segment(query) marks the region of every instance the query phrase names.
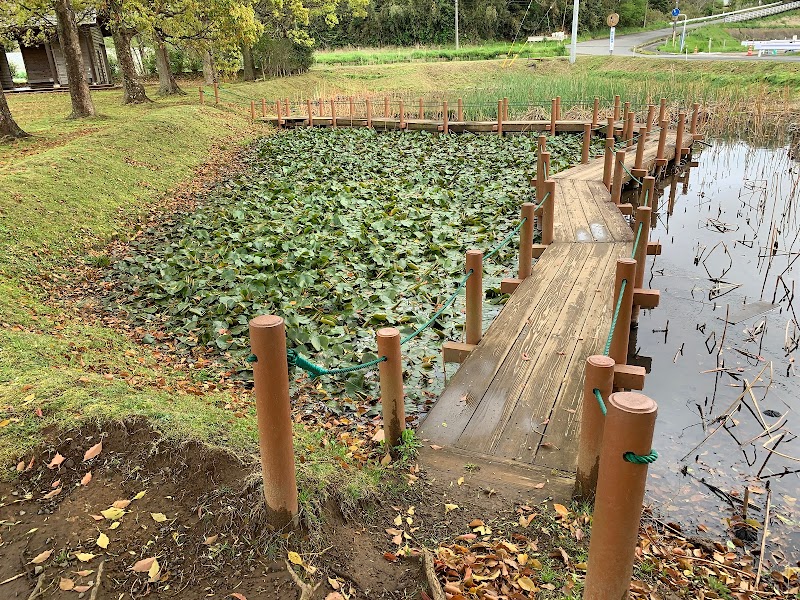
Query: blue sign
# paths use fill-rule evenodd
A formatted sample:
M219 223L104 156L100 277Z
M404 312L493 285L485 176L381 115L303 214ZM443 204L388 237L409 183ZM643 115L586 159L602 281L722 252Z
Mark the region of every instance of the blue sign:
M679 8L675 7L677 8L672 9L671 13L672 17L676 17L679 16L680 12Z

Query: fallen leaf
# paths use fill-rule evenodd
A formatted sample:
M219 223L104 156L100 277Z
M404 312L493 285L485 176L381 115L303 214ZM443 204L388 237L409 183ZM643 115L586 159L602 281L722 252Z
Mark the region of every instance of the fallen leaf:
M124 509L128 507L130 505L131 501L126 499L122 499L114 502L112 505L113 508Z
M99 535L98 539L96 540L96 544L100 547L104 549L107 549L110 541L107 535L106 534L101 532Z
M457 481L457 485L462 486L464 482L464 477L460 477Z
M79 585L81 586L76 586L72 589L76 592L80 593L84 593L90 589L91 589L91 586L87 585Z
M48 493L43 496L43 499L50 499L61 493L61 492L63 488L61 487L60 487Z
M433 444L429 446L431 447L430 448L434 450L438 450L442 449L442 446L437 445Z
M96 521L101 521L105 518L103 516L99 515L89 515Z
M113 506L105 510L101 511L101 515L107 519L112 520L117 520L121 518L126 512L120 508Z
M546 484L545 482L540 482L542 483L538 483L533 486L536 489L540 489L544 488Z
M344 597L338 592L331 592L326 596L325 600L344 600Z
M140 560L134 564L131 568L133 571L139 573L144 572L148 572L155 561L155 557L151 557Z
M387 454L381 459L380 463L382 466L386 466L391 463L391 454Z
M140 492L136 494L133 498L133 500L139 500L145 496L146 491L140 491Z
M41 553L31 560L29 564L40 564L46 561L50 557L54 550L49 550Z
M242 594L237 592L229 594L231 595L229 596L235 598L238 600L247 600L246 596L245 596Z
M372 436L371 440L378 443L383 442L385 439L385 434L384 429L380 429Z
M217 535L210 536L205 538L204 543L206 545L213 545L217 540L219 536Z
M93 473L89 472L85 474L81 480L81 485L86 486L89 484L92 478L92 474Z
M341 585L341 583L336 579L328 577L328 582L332 589L336 590L340 589Z
M567 517L569 513L569 511L564 505L556 503L554 503L553 507L556 512L563 517Z
M157 581L160 573L160 566L157 560L155 558L148 571L149 580L151 583Z
M119 527L121 523L119 521L115 521L110 525L110 529L113 530Z
M445 510L445 514L446 514L451 511L455 510L459 508L459 506L455 504L446 503L444 504Z
M518 578L517 582L523 590L531 592L537 591L537 587L531 579L525 576Z
M25 467L25 463L24 461L20 461L17 465L16 469L18 472L22 472L23 471Z
M155 522L160 523L167 521L167 516L162 513L150 513L152 518Z
M74 555L79 561L84 562L88 562L95 558L96 555L91 553L83 553L78 552L74 553Z
M388 552L384 552L384 557L387 561L391 562L395 562L399 559L398 558L394 553Z
M95 571L93 570L81 570L74 573L82 577L85 577L93 573Z
M57 467L63 463L65 459L66 458L59 453L56 453L56 454L48 465L48 469L53 469Z
M288 560L293 564L303 566L303 559L298 553L293 551L289 551L287 555Z
M71 579L61 577L59 583L59 588L63 591L71 591L75 586L75 582Z

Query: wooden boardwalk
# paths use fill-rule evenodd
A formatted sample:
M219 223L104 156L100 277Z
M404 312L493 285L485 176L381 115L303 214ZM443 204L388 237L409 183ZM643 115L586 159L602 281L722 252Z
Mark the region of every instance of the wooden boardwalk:
M603 183L603 158L556 174L554 239L534 265L531 274L519 286L451 380L418 429L424 443L423 462L457 474L467 462L481 467L478 475L487 488L507 484L535 492L546 479L549 483L542 494L565 498L572 493L583 396L583 382L586 357L602 353L611 327L616 259L630 258L634 239L633 231ZM645 147L643 167L652 173L656 162L658 134L651 134ZM668 134L664 158L675 158L675 134ZM636 152L627 152L625 164L632 170Z

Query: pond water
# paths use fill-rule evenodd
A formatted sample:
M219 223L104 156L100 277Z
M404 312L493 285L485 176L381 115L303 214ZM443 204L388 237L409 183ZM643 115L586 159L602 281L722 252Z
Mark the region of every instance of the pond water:
M699 164L664 180L650 239L662 241L663 253L651 260L647 285L661 291L661 306L643 313L633 334L631 363L648 368L645 392L660 404L654 445L661 458L651 467L646 500L665 522L677 524L686 535L710 535L758 550L769 495L771 499L767 560L781 570L800 561L800 515L797 502L800 485L800 423L796 414L800 403L800 368L795 364L800 336L797 318L800 302L793 301L800 264L800 163L792 160L787 148L759 149L746 144L718 142L695 157ZM754 528L735 523L742 509L746 486L750 489L747 517Z

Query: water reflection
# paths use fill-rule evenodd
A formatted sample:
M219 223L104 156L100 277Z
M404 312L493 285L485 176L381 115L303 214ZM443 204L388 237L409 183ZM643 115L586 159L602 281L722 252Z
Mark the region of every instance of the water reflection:
M660 408L655 445L662 457L651 469L647 498L666 521L678 523L688 536L707 531L757 551L753 541L760 536L768 493L772 495L768 559L773 566L793 565L800 557L797 500L800 484L800 422L797 413L800 385L795 360L800 339L794 290L800 263L800 165L790 158L788 147L773 149L754 148L744 143L720 143L702 152L696 166L671 174L661 181L650 240L660 239L664 252L650 261L649 286L662 292L660 308L643 312L631 342L631 362L649 370L644 392L657 400ZM749 497L746 523L736 516L743 512L745 494Z

